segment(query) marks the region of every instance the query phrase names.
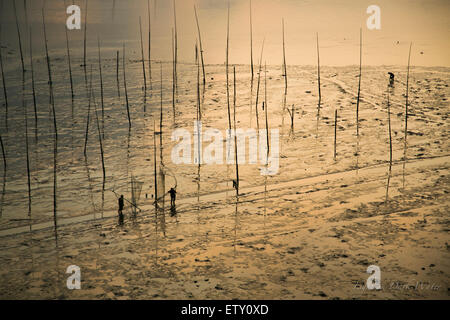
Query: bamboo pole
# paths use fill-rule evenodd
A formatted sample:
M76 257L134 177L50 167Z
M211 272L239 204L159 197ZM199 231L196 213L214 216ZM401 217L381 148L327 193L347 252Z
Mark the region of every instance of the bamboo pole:
M129 106L129 102L128 95L126 79L126 65L125 48L125 44L123 44L123 67L124 88L125 92L126 104L127 114L129 125L129 130L131 130L131 125L132 127L131 120Z
M71 59L69 45L69 40L67 28L65 27L66 46L68 62L69 73L71 90L71 95L73 101L74 95L74 89L72 73ZM30 37L30 52L31 50L31 35ZM31 33L31 27L30 29L30 35Z
M155 120L154 118L153 125L154 123L153 130L153 135L154 159L154 186L155 184L154 190L155 196L154 200L155 206L155 217L157 217L158 200L157 181L157 166L156 147L156 133L155 124Z
M23 74L26 70L25 69L23 53L22 45L21 36L18 19L17 14L16 5L15 0L13 0L13 4L15 20L16 28L18 36L19 48L21 62Z
M408 59L407 76L406 84L405 105L405 122L404 143L404 159L406 162L407 154L407 144L408 124L408 117L409 97L409 84L410 66L411 50L412 46L412 42L410 43Z
M6 154L2 136L0 135L0 142L2 151L3 169L3 185L1 201L0 206L0 219L2 216L4 199L6 188L6 181L7 169Z
M392 142L391 123L391 119L390 100L390 94L389 87L387 91L387 96L388 122L389 143L389 148L390 160L389 160L391 167L392 165L393 154L392 146Z
M284 19L282 19L282 33L283 51L283 65L284 71L283 69L285 81L285 95L287 95L288 83L287 69L286 60L285 41L285 34Z
M226 54L226 81L227 91L226 89L227 95L227 101L228 119L230 133L231 131L231 120L230 103L229 82L229 28L230 8L230 3L228 0L228 6L227 27L227 33Z
M58 141L58 134L56 117L55 104L53 93L53 88L51 66L50 59L48 49L45 20L44 9L43 7L42 10L43 28L44 34L45 48L47 65L48 73L48 80L50 91L50 98L53 116L54 134L54 152L53 175L53 211L54 219L55 235L55 239L57 239L57 163Z
M295 112L294 105L293 103L290 111L287 107L287 110L290 116L291 122L291 131L293 134L294 130L294 120Z
M258 72L257 90L256 97L256 103L255 108L257 124L257 130L259 133L259 119L258 108L259 98L260 84L262 68L262 59L263 55L264 45L265 40L263 40L261 52L260 57Z
M27 106L25 98L25 73L22 73L22 106L24 114L25 136L25 141L26 159L27 175L28 197L28 216L31 216L31 182L30 163L29 154L28 123Z
M175 55L174 40L174 30L172 27L172 97L173 117L173 121L175 126L176 108L176 96L175 98L176 92L176 66Z
M251 71L251 75L252 83L253 83L254 76L254 72L253 53L253 40L252 15L252 0L250 0L250 53Z
M4 97L5 99L5 127L7 132L8 130L8 110L9 108L7 90L6 82L4 72L3 61L1 44L0 42L0 64L2 80Z
M140 37L141 48L142 66L143 74L144 88L144 92L148 91L147 90L147 84L145 68L145 61L143 44L142 29L142 25L141 18L139 15L139 19Z
M360 30L360 59L359 74L358 79L359 77L358 86L357 102L356 113L356 120L357 136L359 136L359 114L360 94L361 83L362 69L362 27Z
M104 90L103 83L102 66L101 51L100 42L100 38L98 38L98 60L99 68L100 86L101 102L102 128L102 136L104 141L104 130L105 126L104 117ZM94 102L94 107L95 105L95 100Z
M239 196L239 174L238 153L237 143L236 122L236 73L235 66L233 66L233 83L234 91L233 108L234 128L234 135L235 155L236 175L236 195Z
M90 92L92 96L95 113L97 129L98 133L99 144L100 150L102 167L103 179L103 185L104 185L106 178L106 172L104 158L104 153L103 144L102 133L103 133L100 127L100 123L98 115L94 92L92 86L92 77L91 75L90 86Z
M86 62L87 50L87 25L88 7L88 0L85 0L85 13L84 30L83 53L83 65L85 77L85 84L87 88L87 66Z
M316 33L317 46L317 50L318 66L318 90L319 98L318 105L318 109L320 109L321 103L321 91L320 74L320 61L319 46L318 33Z
M174 51L174 70L175 84L175 88L177 92L178 88L178 80L177 73L178 53L178 43L177 28L176 9L176 4L175 0L173 0L174 16L174 46L175 44Z
M195 60L197 68L197 121L201 121L202 115L201 108L200 89L200 65L199 60L198 47L196 42L195 49Z
M163 133L162 129L163 123L163 80L162 61L160 64L160 161L162 165L163 163L162 164L163 158L162 153L163 141Z
M206 77L204 61L203 50L202 42L201 37L201 33L198 18L196 7L194 4L194 9L196 21L197 28L199 41L200 51L201 60L203 77L203 83L204 87L206 83Z
M335 109L335 113L334 128L334 161L336 161L337 155L337 123L338 113L337 109Z
M201 156L201 140L200 131L201 131L199 122L201 121L201 111L200 88L200 67L198 47L197 43L196 41L195 48L195 61L197 72L197 87L196 85L197 93L196 117L197 125L197 130L195 134L197 137L198 154L197 155L198 159L197 164L198 162L198 178L197 182L198 186L198 191L197 195L199 196L200 185L200 178ZM196 162L195 160L194 163Z
M92 67L91 65L91 70L90 81L91 83L88 89L88 94L87 92L88 98L88 104L87 117L85 135L84 154L85 157L87 157L87 148L89 133L90 118L91 100L92 95L90 87L91 89L92 85Z
M266 161L268 161L268 157L270 148L269 141L269 133L268 114L268 109L267 90L267 67L265 62L264 72L265 74L265 80L264 78L265 85L264 83L265 97L265 109L264 107L265 113L265 123L266 127L267 151L267 157Z
M34 131L36 143L38 140L38 123L37 108L36 93L36 89L34 81L34 77L33 56L33 46L31 41L32 37L32 32L30 27L30 57L31 77L31 87L33 99L34 113L34 121L35 129Z
M147 0L148 18L148 50L149 68L149 74L150 86L150 90L153 90L152 79L152 73L151 54L151 21L150 4L150 0Z
M120 89L119 72L119 52L117 49L116 56L116 77L117 89L119 100L120 98Z

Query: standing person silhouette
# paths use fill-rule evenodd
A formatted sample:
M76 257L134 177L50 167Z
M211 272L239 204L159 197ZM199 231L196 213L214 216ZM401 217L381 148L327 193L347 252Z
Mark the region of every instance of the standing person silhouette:
M173 208L175 207L176 195L177 192L176 191L174 188L171 188L169 192L169 193L171 197L171 207Z
M395 76L392 72L388 72L388 73L390 76L389 85L390 87L394 87Z

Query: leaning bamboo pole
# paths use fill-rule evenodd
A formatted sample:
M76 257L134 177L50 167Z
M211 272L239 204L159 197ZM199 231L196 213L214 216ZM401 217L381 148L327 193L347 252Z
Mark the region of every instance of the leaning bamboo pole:
M25 69L23 51L21 37L21 36L18 19L17 14L16 5L15 0L13 0L13 5L15 20L16 28L18 36L19 48L21 62L22 68L22 70L23 74L26 70Z
M103 131L101 130L100 123L96 104L95 95L92 86L92 80L91 78L90 85L90 93L92 96L96 121L98 136L99 144L101 159L102 166L103 180L103 186L104 186L106 179L106 172L104 158L103 140L102 137Z
M199 56L197 43L196 42L195 49L195 61L197 69L197 85L196 89L197 99L197 121L201 121L202 115L201 108L200 89L200 69Z
M196 7L194 4L194 9L196 21L197 28L199 41L200 54L202 67L203 79L203 84L205 87L206 81L206 77L204 61L202 41L201 38L201 33L198 18Z
M85 8L84 31L83 50L83 64L85 79L85 85L87 88L87 61L86 63L87 55L87 27L88 7L88 0L85 0Z
M141 51L142 65L144 89L145 94L147 90L147 83L145 67L144 46L143 48L142 26L141 18L139 15L139 20L140 38Z
M91 84L88 88L87 86L88 93L87 91L88 99L88 105L87 116L86 125L85 136L84 151L84 156L87 157L87 147L89 135L90 116L91 102L91 96L92 98L91 89L92 85ZM91 71L90 82L92 82L92 65L91 67Z
M282 33L283 51L283 75L285 79L285 95L287 95L288 83L287 69L286 60L285 40L285 28L284 19L282 19Z
M9 106L8 101L7 88L4 71L3 62L1 43L0 44L0 64L2 80L4 97L5 101L5 126L7 132L8 130L8 112Z
M129 129L130 131L132 126L131 122L131 119L129 107L129 103L127 87L126 78L126 65L125 48L125 44L123 44L123 67L123 76L125 95L126 102L127 116L129 124Z
M229 28L230 8L230 4L228 0L228 9L227 24L226 53L226 84L227 102L228 118L229 130L231 134L231 120L230 103L229 82Z
M257 130L259 133L259 117L258 110L259 96L260 86L262 67L262 59L263 55L264 45L265 40L263 40L260 57L259 63L258 74L257 88L256 97L256 101L255 108L257 124Z
M72 100L74 97L74 87L72 73L71 59L69 45L69 40L67 28L63 28L65 29L66 45L67 54L68 64L69 73L71 90L71 94ZM30 52L31 50L31 35L30 37ZM30 32L31 34L31 30L30 28Z
M35 140L37 143L38 139L38 123L37 106L36 91L35 86L34 67L33 60L32 39L32 30L30 27L29 31L30 39L29 46L30 44L30 60L31 74L31 78L32 94L34 110L35 122Z
M55 105L53 88L51 66L48 48L46 30L45 17L44 12L44 8L42 8L42 13L43 25L45 48L47 65L48 73L48 80L50 91L50 98L53 116L54 136L54 147L53 180L53 213L54 217L55 237L57 240L57 163L58 141L58 133L57 126Z

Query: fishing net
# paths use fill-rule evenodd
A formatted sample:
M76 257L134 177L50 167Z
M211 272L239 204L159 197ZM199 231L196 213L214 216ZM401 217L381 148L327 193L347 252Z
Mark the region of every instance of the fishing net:
M140 197L143 184L143 182L136 180L136 179L133 175L131 178L131 198L132 208L131 208L133 213L136 213L137 211L138 204Z

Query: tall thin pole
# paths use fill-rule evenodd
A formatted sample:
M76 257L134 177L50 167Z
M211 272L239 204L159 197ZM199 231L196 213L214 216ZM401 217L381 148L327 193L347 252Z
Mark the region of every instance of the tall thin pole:
M235 155L236 175L236 194L238 197L239 193L239 174L238 153L237 143L236 122L236 69L234 65L233 68L233 79L234 89L233 94L234 92L233 107L234 128L234 135Z
M319 46L319 42L318 33L316 33L317 46L317 50L318 66L317 64L318 70L318 92L319 96L318 107L320 110L321 102L321 91L320 74L320 59Z
M150 86L150 90L152 90L153 89L152 84L152 72L151 53L151 19L150 4L150 0L147 0L148 18L148 50L149 68L149 74Z
M231 131L231 121L230 102L229 83L229 26L230 8L230 4L228 0L228 7L227 26L227 34L226 53L226 83L227 89L226 87L227 97L227 101L228 117L229 127L230 133Z
M176 9L176 5L175 0L173 0L174 18L174 62L174 69L175 83L175 87L177 91L178 84L177 72L178 52L178 45L177 28Z
M125 44L123 44L123 76L126 102L127 115L129 124L129 130L131 130L131 119L129 107L129 102L127 89L126 76L126 65L125 48Z
M26 71L25 68L23 54L22 44L21 40L21 36L18 19L17 14L16 5L15 0L13 0L13 5L15 18L16 28L18 36L19 48L21 62L23 74Z
M282 30L283 48L283 69L285 81L285 96L287 93L288 84L287 71L286 59L285 42L285 32L284 23L284 19L282 19Z
M50 91L50 98L52 109L53 116L54 134L54 153L53 176L53 211L54 217L55 237L57 240L57 156L58 148L57 150L58 142L58 135L56 117L55 104L53 92L52 76L50 59L48 51L48 46L47 41L45 20L44 9L43 7L42 9L43 28L44 34L45 48L47 65L48 73L48 80Z
M392 165L392 157L393 159L392 151L393 153L392 146L392 142L391 123L391 119L390 100L390 92L388 87L387 94L387 98L388 116L388 120L389 146L390 161L390 165Z
M69 45L69 40L67 28L65 27L66 45L67 54L68 62L69 73L71 90L71 94L72 100L74 97L74 87L72 73L71 59ZM31 27L30 29L30 52L31 50Z
M145 61L143 44L142 29L141 17L139 17L140 36L141 46L141 51L142 63L143 75L144 87L145 93L147 90L147 84L145 68Z
M250 0L250 56L251 66L251 70L252 82L254 78L254 72L253 53L253 40L252 21L252 0Z
M162 164L163 156L162 158L163 134L162 130L163 124L163 80L162 61L160 64L160 160Z
M407 76L406 84L405 105L405 122L404 143L404 160L406 160L407 152L407 144L408 124L408 117L409 97L409 84L410 66L411 50L412 46L412 42L410 43L408 59Z
M175 55L174 30L172 27L172 100L173 114L173 118L174 124L175 126L176 108L176 60Z
M206 78L204 61L203 50L201 36L200 28L197 13L196 7L194 4L194 9L196 21L198 33L200 50L201 62L202 66L203 80L203 85L207 84L206 83Z
M264 48L264 44L265 40L263 40L261 51L261 52L259 63L258 76L257 87L256 98L255 113L256 111L257 129L259 133L259 119L258 108L259 98L260 84L262 68L262 60Z
M119 56L120 54L118 50L117 49L116 56L116 77L117 89L119 100L120 98L120 89L119 72Z
M85 12L84 31L83 54L83 63L85 78L85 84L87 87L87 66L86 62L87 48L87 22L88 4L88 0L86 0L85 3Z
M3 90L5 101L5 127L7 132L8 130L8 105L9 107L8 100L7 89L5 77L4 72L3 62L2 51L2 47L0 43L0 65L2 78Z
M102 132L102 136L104 141L104 129L105 125L104 118L104 94L103 81L102 68L101 49L100 42L100 38L98 38L98 57L99 69L100 85L101 103L102 127L101 125ZM94 107L95 105L95 100L94 102Z
M360 30L360 58L359 75L357 100L356 115L356 120L357 136L359 136L359 114L360 94L361 83L362 69L362 27Z
M334 130L334 161L336 161L337 151L337 123L338 113L337 109L335 109L335 113Z

